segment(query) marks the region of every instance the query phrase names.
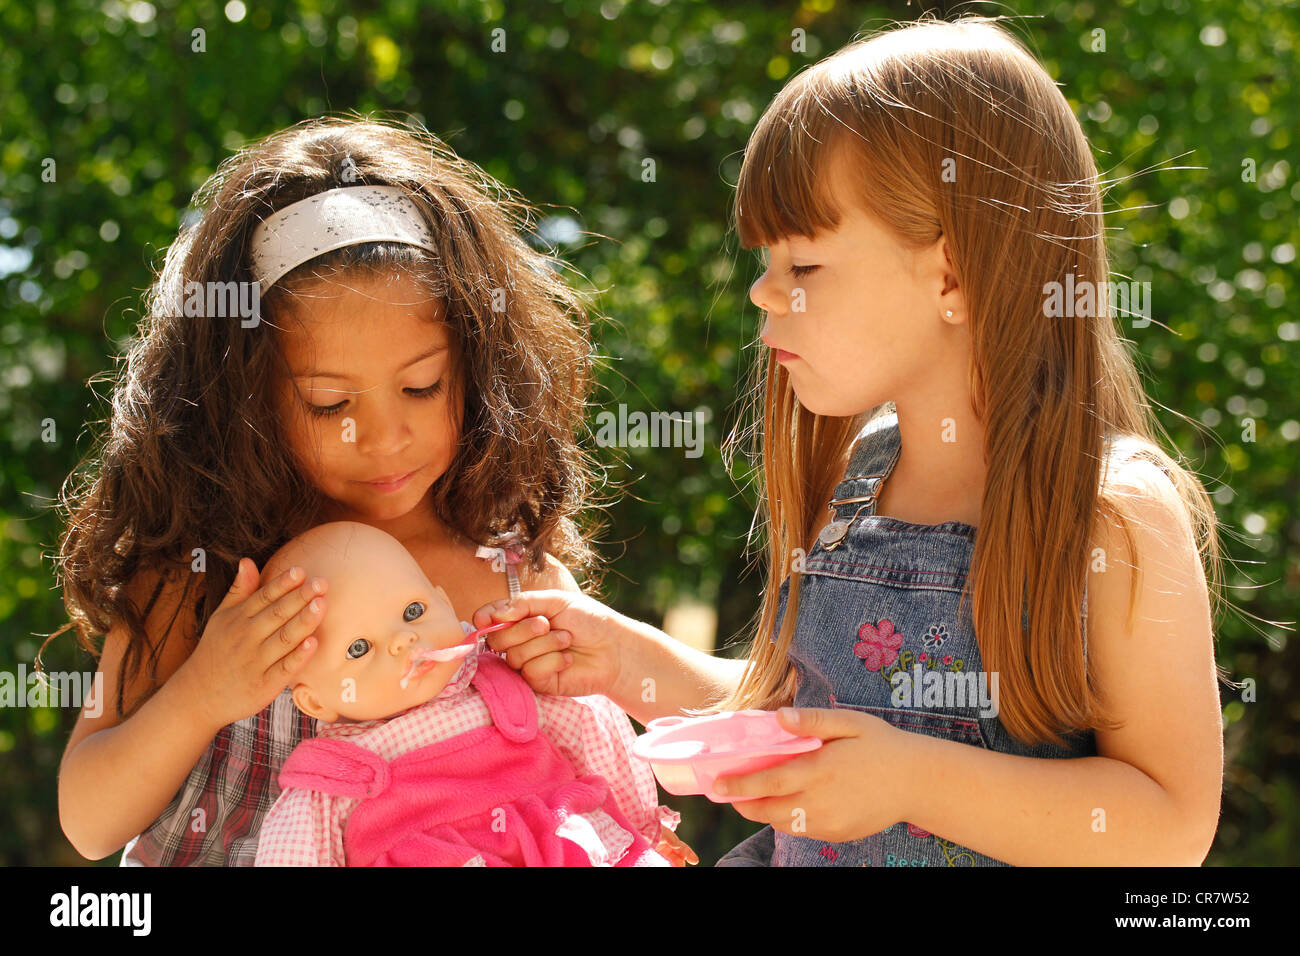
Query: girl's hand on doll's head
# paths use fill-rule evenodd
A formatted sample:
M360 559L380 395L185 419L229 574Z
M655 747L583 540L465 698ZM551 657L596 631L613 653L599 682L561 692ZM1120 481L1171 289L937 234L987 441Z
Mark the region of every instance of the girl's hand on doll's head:
M258 588L259 573L254 561L241 558L231 588L211 617L195 650L173 677L189 683L198 713L214 731L259 712L280 694L314 653L317 643L313 635L323 616L327 583L322 579L303 580L303 570L295 566Z
M907 774L903 757L907 733L872 715L847 709L782 709L778 711L780 724L793 734L821 738L824 742L820 749L796 756L769 769L717 778L715 789L728 795L750 798L731 804L735 810L751 821L770 824L783 833L831 842L845 842L865 838L905 819Z
M479 609L472 618L476 629L504 621L518 622L486 636L489 647L505 656L507 664L519 671L535 692L564 696L609 695L620 675L621 653L611 622L616 613L581 592L562 590L526 591L514 598L498 600Z
M674 866L694 865L699 863L697 854L671 830L661 825L659 842L655 849L660 855L665 857Z

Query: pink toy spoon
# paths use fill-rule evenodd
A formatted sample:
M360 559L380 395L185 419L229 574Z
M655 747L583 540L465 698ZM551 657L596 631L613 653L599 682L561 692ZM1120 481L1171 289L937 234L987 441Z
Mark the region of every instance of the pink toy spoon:
M515 622L501 622L473 631L457 644L442 648L418 648L410 652L406 669L399 683L403 690L412 681L420 678L437 664L455 661L466 657L474 651L481 636L506 627Z

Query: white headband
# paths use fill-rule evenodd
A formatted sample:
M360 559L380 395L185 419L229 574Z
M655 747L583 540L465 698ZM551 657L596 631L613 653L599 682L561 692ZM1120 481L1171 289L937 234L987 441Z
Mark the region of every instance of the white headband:
M415 203L402 187L362 185L336 188L316 194L279 210L260 223L253 232L250 252L254 277L258 280L263 294L290 270L319 255L342 247L373 241L396 241L437 253L434 237Z

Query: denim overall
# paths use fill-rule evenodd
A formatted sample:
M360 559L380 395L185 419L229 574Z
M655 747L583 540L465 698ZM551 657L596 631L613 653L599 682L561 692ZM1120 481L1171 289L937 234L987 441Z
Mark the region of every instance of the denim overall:
M844 480L836 486L830 508L835 513L804 560L800 606L789 655L797 674L796 707L848 708L876 716L905 731L1005 753L1038 758L1073 758L1096 755L1095 736L1088 730L1065 737L1067 747L1025 745L1014 738L990 712L991 676L983 700L971 691L983 683L981 656L975 637L969 602L958 617L958 601L970 567L976 528L958 521L922 526L875 514L875 497L899 458L901 446L896 413L891 409L870 421L859 435ZM1008 865L904 821L863 839L841 844L784 834L768 826L729 852L718 866L998 866ZM789 578L780 588L775 636L785 615ZM946 696L933 688L947 682L953 689ZM910 676L911 683L890 682L897 674ZM1086 578L1082 614L1086 626Z

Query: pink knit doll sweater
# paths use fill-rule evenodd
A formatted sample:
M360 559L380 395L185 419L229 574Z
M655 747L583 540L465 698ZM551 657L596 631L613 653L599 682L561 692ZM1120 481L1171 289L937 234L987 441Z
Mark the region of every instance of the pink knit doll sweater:
M668 865L655 850L661 824L675 830L678 814L660 805L649 767L629 754L634 735L628 718L603 696L574 698L535 694L522 678L489 650L468 657L452 681L432 701L386 720L321 725L318 736L300 743L280 771L283 791L262 825L256 865Z

